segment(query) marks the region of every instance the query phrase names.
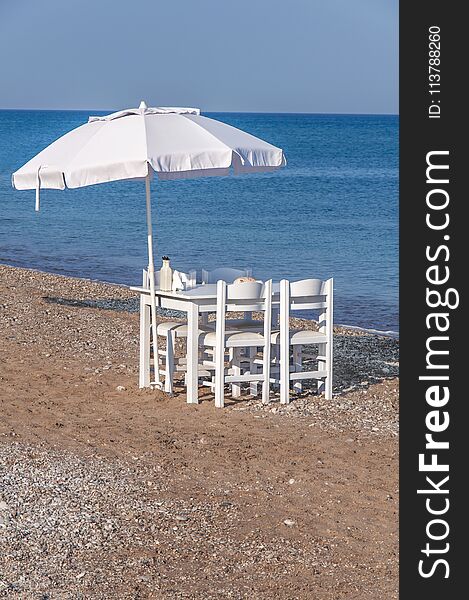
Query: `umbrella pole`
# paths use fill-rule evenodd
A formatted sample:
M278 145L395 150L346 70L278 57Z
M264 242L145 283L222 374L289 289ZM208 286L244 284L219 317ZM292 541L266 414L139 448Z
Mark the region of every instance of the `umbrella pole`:
M161 387L159 372L159 362L157 336L157 314L155 288L155 276L153 252L152 226L151 207L150 173L145 177L146 199L147 234L148 244L148 270L150 289L151 313L151 320L152 340L154 363L154 380L151 384Z

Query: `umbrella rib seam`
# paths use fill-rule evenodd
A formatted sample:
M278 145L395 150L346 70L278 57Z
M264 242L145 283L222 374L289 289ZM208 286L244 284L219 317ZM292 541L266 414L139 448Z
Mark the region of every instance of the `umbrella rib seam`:
M201 129L207 134L218 142L222 144L232 152L232 154L234 153L238 156L243 166L245 161L238 151L228 145L220 139L214 134L203 127L203 126L192 119L188 118L186 115L182 114L180 116L184 117L187 120L191 122L199 128ZM233 157L231 163L229 166L233 166Z
M101 130L102 128L101 126L97 131L92 134L86 141L84 145L82 146L80 150L73 158L74 159L81 154L88 145ZM65 173L65 171L62 171L62 174L65 186L69 189L73 189L74 188L70 188L66 180Z

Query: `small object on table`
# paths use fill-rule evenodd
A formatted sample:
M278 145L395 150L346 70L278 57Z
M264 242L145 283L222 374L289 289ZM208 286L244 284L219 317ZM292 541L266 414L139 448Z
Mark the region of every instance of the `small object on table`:
M172 280L172 292L182 291L189 288L190 278L185 273L174 270Z
M173 274L172 270L170 266L170 260L168 256L163 256L162 259L163 263L160 272L160 289L163 291L171 291L172 289L173 278Z

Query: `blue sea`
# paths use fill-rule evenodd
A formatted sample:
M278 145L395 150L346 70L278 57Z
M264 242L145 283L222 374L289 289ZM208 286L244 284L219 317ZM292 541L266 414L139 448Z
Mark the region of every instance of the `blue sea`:
M384 331L398 331L398 116L377 115L269 114L205 113L256 135L284 149L289 164L281 171L269 174L152 183L156 256L169 255L173 266L181 270L199 267L210 269L219 266L251 266L256 277L273 279L314 277L335 279L335 322ZM11 173L59 136L87 121L89 114L107 114L94 111L9 111L0 111L0 262L45 271L126 284L140 284L142 268L147 265L144 182L119 182L66 191L44 190L41 194L41 213L34 212L35 191L17 191L11 188Z

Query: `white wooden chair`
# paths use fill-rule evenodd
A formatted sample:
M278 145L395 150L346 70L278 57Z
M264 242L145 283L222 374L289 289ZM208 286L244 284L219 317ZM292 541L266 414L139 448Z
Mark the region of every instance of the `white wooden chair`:
M318 392L324 392L326 399L332 399L333 355L333 278L323 281L316 279L307 279L295 282L284 280L280 281L280 331L272 334L272 343L279 347L279 379L275 379L275 383L280 383L280 403L287 404L290 400L290 384L293 380L296 391L301 391L302 386L301 382L306 379L318 379ZM290 330L290 314L295 311L314 310L319 312L319 331L301 330ZM305 371L303 367L302 348L307 345L318 345L317 369L313 371Z
M202 336L203 346L213 350L213 360L204 361L202 366L210 369L214 368L215 373L211 381L205 381L204 385L209 385L215 391L215 407L224 407L224 384L232 384L238 396L238 384L245 382L262 382L262 396L263 402L268 402L270 385L272 281L262 282L247 282L228 285L225 281L220 280L217 284L217 299L216 330ZM263 315L263 331L245 331L226 329L226 313L239 311L260 311ZM254 361L253 352L245 356L241 356L241 349L256 350L262 348L262 372L251 368ZM228 367L225 367L226 350L229 352ZM246 370L242 368L245 363L249 366Z

